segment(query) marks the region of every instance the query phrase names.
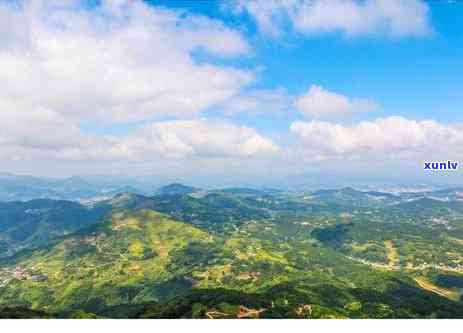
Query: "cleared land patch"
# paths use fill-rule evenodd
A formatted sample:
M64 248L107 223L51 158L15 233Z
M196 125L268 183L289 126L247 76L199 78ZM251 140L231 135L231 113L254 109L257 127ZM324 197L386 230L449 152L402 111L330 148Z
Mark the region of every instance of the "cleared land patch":
M449 237L447 238L455 243L460 244L458 245L463 245L463 240L461 239L460 239L453 237Z
M413 279L418 283L420 287L424 289L432 292L452 300L458 301L460 296L459 292L439 287L433 284L425 278L423 277L417 277Z
M394 267L398 266L399 262L399 256L397 250L394 246L393 242L389 240L385 240L384 243L386 251L387 259L388 257L388 263L389 267Z

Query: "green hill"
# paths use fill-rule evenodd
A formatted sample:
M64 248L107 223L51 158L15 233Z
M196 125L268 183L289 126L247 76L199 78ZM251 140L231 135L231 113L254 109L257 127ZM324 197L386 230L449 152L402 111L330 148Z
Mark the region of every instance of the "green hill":
M142 300L159 300L167 295L175 285L178 291L191 285L187 280L177 279L171 268L172 263L184 258L176 258L183 255L182 250L194 244L198 251L208 249L214 238L206 233L184 223L174 221L161 214L146 209L135 212L122 212L116 213L103 223L80 233L67 237L46 249L39 250L28 256L18 256L10 260L6 268L13 270L18 266L24 273L24 279L10 281L6 288L0 288L0 303L6 305L12 304L55 312L66 310L100 310L104 307L130 301L137 295ZM41 276L45 280L35 281L33 276Z
M14 202L0 203L0 258L11 254L21 249L32 249L46 244L55 237L71 233L100 221L112 208L105 205L98 205L94 207L87 207L75 202L65 201L58 201L45 199L26 202Z
M186 194L190 194L195 192L199 190L197 188L177 183L173 183L162 187L158 190L161 195L167 195Z
M459 302L463 243L463 232L460 202L420 199L384 206L367 203L371 196L384 197L382 193L367 194L350 189L321 191L316 196L276 192L272 194L240 189L228 191L214 191L192 196L187 194L159 194L152 197L129 193L118 194L111 199L84 205L73 202L46 200L0 204L0 235L5 250L0 261L0 308L10 317L111 318L419 318L459 318L463 316L463 303ZM357 195L359 202L349 204Z

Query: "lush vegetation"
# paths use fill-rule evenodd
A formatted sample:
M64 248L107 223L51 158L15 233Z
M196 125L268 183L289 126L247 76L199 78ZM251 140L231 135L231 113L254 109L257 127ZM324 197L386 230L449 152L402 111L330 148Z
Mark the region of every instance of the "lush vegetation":
M0 204L0 243L3 249L0 265L0 308L3 317L22 318L335 318L463 318L463 302L459 301L463 287L462 260L463 247L462 204L457 200L439 201L427 198L410 199L376 192L362 192L351 189L318 191L313 193L286 193L278 191L235 188L207 191L175 184L152 196L120 194L111 199L85 205L73 202L46 200Z

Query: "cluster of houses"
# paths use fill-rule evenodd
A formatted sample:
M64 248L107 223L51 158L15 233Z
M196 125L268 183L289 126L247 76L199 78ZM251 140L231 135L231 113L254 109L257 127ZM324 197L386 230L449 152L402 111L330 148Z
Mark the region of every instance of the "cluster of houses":
M422 270L430 268L432 268L445 271L449 271L459 273L463 272L463 265L461 264L447 265L440 264L438 265L429 264L425 263L417 266L414 266L413 269Z
M451 264L453 265L435 264L423 263L418 265L414 265L409 263L404 267L407 269L416 270L435 269L439 270L446 271L461 273L463 272L463 264ZM350 256L346 256L348 259L362 263L373 267L386 269L391 270L398 270L404 268L403 266L399 265L391 265L380 263L373 262L363 259Z
M249 272L242 273L236 276L236 279L239 280L252 280L253 282L257 280L258 280L261 275L262 274L258 271L250 271L252 272L247 273Z
M20 280L18 281L26 280L30 280L36 282L42 282L48 279L45 275L34 272L29 269L18 266L14 268L8 268L0 270L0 287L6 286L10 281L15 280Z

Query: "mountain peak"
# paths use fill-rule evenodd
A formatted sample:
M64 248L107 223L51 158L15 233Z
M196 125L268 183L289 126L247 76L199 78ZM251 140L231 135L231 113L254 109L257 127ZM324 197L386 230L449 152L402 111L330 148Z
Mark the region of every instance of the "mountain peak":
M198 191L199 189L189 186L178 183L173 183L162 187L159 190L160 194L188 194L193 193Z

